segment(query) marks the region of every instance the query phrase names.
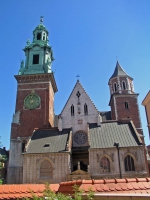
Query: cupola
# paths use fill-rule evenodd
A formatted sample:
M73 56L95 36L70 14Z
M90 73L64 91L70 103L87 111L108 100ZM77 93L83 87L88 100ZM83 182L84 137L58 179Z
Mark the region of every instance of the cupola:
M52 73L51 67L52 63L53 59L54 61L53 53L52 49L48 43L49 42L48 37L49 33L45 26L43 24L43 17L41 17L40 23L35 29L33 32L33 40L31 44L29 39L27 42L25 48L23 49L25 53L26 59L21 61L19 73L19 75L30 74L35 74Z
M35 29L33 32L33 42L37 42L46 41L48 40L48 31L44 25L43 26L42 21Z

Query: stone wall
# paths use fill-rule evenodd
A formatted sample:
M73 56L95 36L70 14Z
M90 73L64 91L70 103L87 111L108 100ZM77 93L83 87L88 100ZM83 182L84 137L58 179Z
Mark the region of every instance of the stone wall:
M21 141L21 138L17 138L19 139L12 139L10 143L10 150L9 157L8 170L7 179L7 183L12 184L18 183L16 184L22 183L22 165L23 161L22 150L22 141L25 141L23 140L27 138L23 138Z
M67 174L71 173L70 168L70 154L68 153L50 153L48 154L34 154L36 155L30 154L24 154L23 167L23 183L43 183L47 182L52 183L59 183L62 181L66 181L67 179ZM43 177L45 178L40 177L40 169L42 162L44 162L46 160L51 164L52 168L52 174L51 178L49 177Z
M116 147L112 148L106 149L90 149L89 152L89 157L90 169L91 177L94 179L99 179L106 178L104 179L116 178L120 178L119 164L118 157L118 153ZM146 177L147 175L145 163L144 159L144 155L143 148L141 147L134 147L130 148L119 148L120 156L120 160L122 177ZM129 155L133 157L135 167L135 171L130 171L126 172L125 169L124 162L124 158L128 155ZM104 156L109 159L110 165L110 172L103 172L105 173L100 172L100 161Z

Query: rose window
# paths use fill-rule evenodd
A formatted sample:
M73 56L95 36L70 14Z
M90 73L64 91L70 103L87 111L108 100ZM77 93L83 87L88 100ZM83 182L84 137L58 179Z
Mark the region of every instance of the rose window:
M75 133L74 138L75 142L78 144L84 144L87 140L87 134L86 133L82 131L79 131Z

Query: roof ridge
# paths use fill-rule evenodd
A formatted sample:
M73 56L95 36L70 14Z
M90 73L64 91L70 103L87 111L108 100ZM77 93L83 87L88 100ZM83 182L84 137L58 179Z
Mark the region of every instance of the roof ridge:
M78 81L81 86L86 94L89 98L93 104L97 111L99 111L94 103L90 97L87 93L85 89L80 82L81 81Z

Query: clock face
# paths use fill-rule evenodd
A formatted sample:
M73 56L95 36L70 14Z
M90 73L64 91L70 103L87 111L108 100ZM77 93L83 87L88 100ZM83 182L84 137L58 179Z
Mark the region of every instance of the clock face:
M82 145L80 144L84 144L87 140L87 134L86 133L82 131L79 131L75 133L74 138L74 139L76 143Z
M37 108L40 104L41 101L39 96L35 94L29 94L24 100L24 105L26 109L33 109Z

